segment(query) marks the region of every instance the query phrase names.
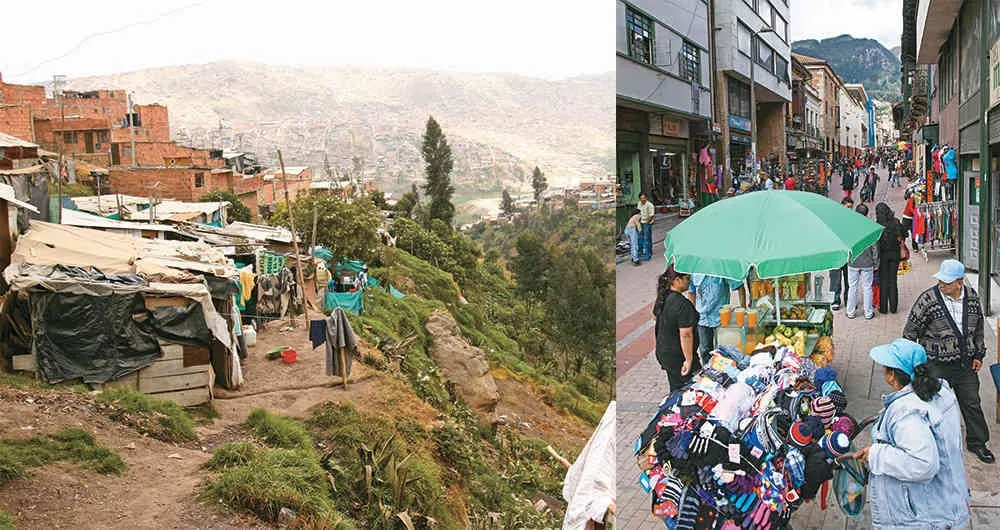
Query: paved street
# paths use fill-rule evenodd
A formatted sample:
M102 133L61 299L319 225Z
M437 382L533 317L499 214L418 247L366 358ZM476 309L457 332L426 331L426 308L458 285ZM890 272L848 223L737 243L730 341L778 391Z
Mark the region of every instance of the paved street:
M628 261L617 266L617 413L617 482L618 528L623 530L660 529L664 524L650 514L650 497L641 490L637 483L638 472L632 452L633 442L640 431L645 427L668 390L665 374L660 369L653 354L651 305L655 298L656 276L664 270L663 239L670 226L665 222L659 222L654 233L654 259L636 268ZM834 335L836 358L833 365L849 399L848 412L859 419L877 412L880 407L880 395L889 389L867 354L871 346L889 342L901 334L909 309L917 295L931 285L940 261L950 256L943 253L930 253L928 263L918 254L911 257L912 271L899 278L899 314L878 315L873 321L845 318L843 310L835 312ZM973 529L1000 528L1000 489L996 482L1000 464L983 465L971 453L965 452L965 463L973 498ZM817 502L808 503L794 515L791 526L796 530L811 529L836 530L868 528L867 509L863 517L847 519L835 505L832 493L827 511L820 510ZM991 438L998 439L1000 427L991 420L996 416L996 402L992 380L985 366L980 375L984 411L991 426ZM899 217L904 202L902 188L888 189L886 171L882 172L877 198L888 203ZM988 351L986 364L993 362L997 355L996 318L989 323L986 338ZM839 175L834 177L830 196L840 200ZM871 440L865 434L856 440L865 445ZM874 204L870 204L870 218L874 218ZM968 284L975 287L975 282L970 278Z

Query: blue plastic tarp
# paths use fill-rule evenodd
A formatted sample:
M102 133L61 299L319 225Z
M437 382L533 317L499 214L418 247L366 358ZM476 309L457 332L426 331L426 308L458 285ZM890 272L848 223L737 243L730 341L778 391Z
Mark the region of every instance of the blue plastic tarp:
M390 285L389 292L394 298L401 299L405 297L405 295L394 287Z

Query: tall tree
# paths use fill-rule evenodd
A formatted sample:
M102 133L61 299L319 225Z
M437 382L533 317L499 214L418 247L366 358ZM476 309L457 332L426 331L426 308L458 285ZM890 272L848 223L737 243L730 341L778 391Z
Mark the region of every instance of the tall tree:
M423 138L422 154L425 161L425 166L427 181L423 187L430 198L429 218L442 220L446 225L451 226L455 213L455 208L451 201L455 188L451 185L450 173L453 167L452 153L440 126L431 115L428 120Z
M532 187L534 191L534 198L537 204L541 205L542 194L548 187L546 179L543 172L536 166L533 171L532 178Z
M517 280L517 290L519 294L540 300L545 297L548 284L549 271L551 260L549 252L542 237L535 230L527 229L518 236L515 245L517 254L512 263Z
M502 195L501 205L501 210L505 216L509 216L513 214L515 209L514 201L509 193L507 189L504 189Z

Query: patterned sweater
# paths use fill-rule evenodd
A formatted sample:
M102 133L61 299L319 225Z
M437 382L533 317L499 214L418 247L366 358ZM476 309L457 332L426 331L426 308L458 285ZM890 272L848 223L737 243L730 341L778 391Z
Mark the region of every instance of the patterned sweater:
M984 331L984 317L978 294L970 287L966 285L963 307L963 322L956 326L949 314L940 289L936 286L925 291L917 297L909 315L902 337L922 344L926 350L929 362L948 363L958 361L982 360L985 356Z

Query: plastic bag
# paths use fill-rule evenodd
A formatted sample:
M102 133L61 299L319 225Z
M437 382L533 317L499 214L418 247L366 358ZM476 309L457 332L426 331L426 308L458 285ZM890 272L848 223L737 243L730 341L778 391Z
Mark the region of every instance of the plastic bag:
M856 459L846 459L839 462L835 467L833 473L833 489L835 498L840 509L848 516L854 517L860 515L864 508L868 476L867 471Z

